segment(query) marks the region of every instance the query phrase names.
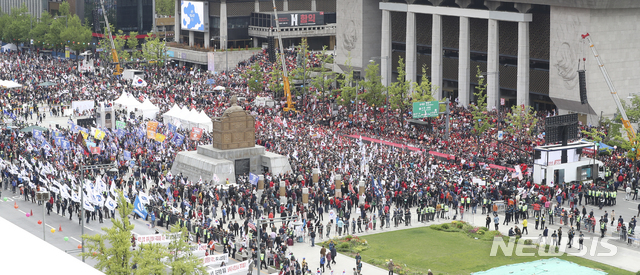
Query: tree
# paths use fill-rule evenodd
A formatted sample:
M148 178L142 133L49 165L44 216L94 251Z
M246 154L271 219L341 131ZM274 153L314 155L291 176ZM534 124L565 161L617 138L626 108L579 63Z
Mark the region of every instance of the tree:
M15 7L11 9L10 18L3 31L3 39L7 39L5 40L12 43L29 43L29 34L31 26L31 22L32 18L24 2L20 7Z
M139 44L139 40L135 37L138 35L138 32L129 32L129 37L126 41L126 45L130 50L131 48L130 58L132 59L136 59L141 57L141 53L140 52L137 48Z
M629 105L626 101L621 101L621 102L630 122L635 123L640 122L640 97L637 95L633 95L633 96L630 101L631 101ZM617 120L620 118L616 119Z
M171 233L171 240L168 246L168 250L171 255L168 259L167 263L171 268L172 274L176 275L181 274L206 274L206 269L202 264L201 260L190 253L188 238L189 234L186 228L181 226L172 226Z
M532 107L530 106L516 105L518 106L512 106L511 112L507 113L505 117L505 122L508 123L508 127L506 127L506 131L512 134L520 133L522 138L529 139L534 131L538 120Z
M251 91L257 93L263 90L263 73L261 68L258 62L256 62L249 68L251 69L247 69L243 77L247 80L247 84L250 90Z
M360 83L363 89L362 97L366 102L369 106L376 107L385 106L387 99L387 95L383 94L383 91L385 91L385 87L381 84L381 77L379 73L379 65L373 62L370 62L365 70L365 77Z
M298 65L290 72L290 78L302 82L303 90L297 93L298 95L303 94L306 89L308 88L306 82L311 78L310 76L311 70L307 68L308 60L308 46L306 38L302 38L301 43L298 47L298 52L296 60Z
M156 3L156 13L160 15L169 16L174 16L175 8L175 1L171 0L157 0Z
M151 244L140 244L137 250L133 251L133 257L132 261L136 264L135 274L141 275L152 274L166 274L166 268L161 261L171 255L167 252L167 247L162 244L157 243Z
M477 103L474 105L470 105L473 119L474 128L474 132L478 137L482 134L487 130L493 127L492 121L487 110L487 97L485 80L482 76L482 72L478 66L476 76L478 80L478 84L474 93L477 99Z
M88 26L82 25L80 20L78 16L74 14L70 18L68 22L68 27L63 30L60 34L62 40L67 41L66 43L71 49L77 53L87 48L88 44L91 40L92 36L92 33Z
M165 63L167 57L166 50L166 45L164 41L161 41L161 38L157 35L153 33L149 33L145 40L145 42L142 46L142 58L148 61L156 61L155 64L159 64L161 65Z
M43 11L40 18L38 22L34 22L33 27L34 28L30 31L30 35L34 41L34 44L39 45L44 45L46 39L45 37L48 32L53 21L53 18L47 11Z
M354 71L351 65L351 56L349 51L348 59L345 62L346 69L343 74L343 77L338 79L337 81L340 85L340 92L339 96L336 96L336 102L338 105L347 106L347 113L351 115L351 109L352 103L356 103L357 89L356 85L360 85L354 77Z
M330 86L333 81L332 76L333 72L326 69L325 64L332 62L332 58L328 55L326 51L327 47L323 45L323 49L321 53L320 60L320 73L315 77L312 80L311 86L315 87L316 90L322 94L323 102L325 101L326 91Z
M400 57L397 68L398 74L397 81L393 83L389 88L389 109L398 109L401 115L402 114L407 111L410 105L410 100L408 100L409 95L408 94L411 87L412 83L406 80L406 76L405 65L404 60Z
M436 100L433 95L437 91L437 87L433 86L428 78L427 73L427 69L426 65L423 65L422 70L421 84L415 83L413 85L415 88L414 92L412 96L413 98L413 102L433 101Z
M280 53L276 53L276 63L272 66L273 70L269 73L270 77L270 81L268 83L268 88L272 91L274 99L278 97L282 97L284 88L283 83L283 77Z
M106 234L86 235L81 236L86 242L85 247L89 250L81 255L97 260L95 268L109 274L130 274L132 269L133 264L131 260L133 255L131 248L131 243L132 231L134 227L130 222L127 216L131 214L134 206L127 202L122 193L118 190L118 209L119 217L110 219L113 224L111 228L103 227L102 229ZM105 243L108 242L109 246Z

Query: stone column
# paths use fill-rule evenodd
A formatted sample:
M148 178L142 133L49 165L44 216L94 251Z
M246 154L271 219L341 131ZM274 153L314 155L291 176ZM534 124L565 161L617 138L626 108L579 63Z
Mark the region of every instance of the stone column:
M433 87L436 87L434 97L436 100L440 100L442 98L443 80L443 46L442 37L442 16L434 14L432 16L432 50L431 57L432 55L431 66L431 80Z
M386 10L382 10L382 20L381 43L381 57L380 63L381 81L383 86L389 86L391 82L391 34L390 30L391 26L390 17L390 11Z
M152 19L153 17L152 26L152 32L157 33L156 24L156 0L152 0ZM82 18L81 19L82 21Z
M311 0L311 11L316 11L317 7L316 9L316 0Z
M175 0L174 25L174 41L178 43L180 43L180 35L181 25L180 16L181 18L180 11L180 5L181 1Z
M529 22L518 22L518 48L517 71L517 104L520 105L529 106L529 89L530 77L529 56L530 52L529 43Z
M414 12L407 12L406 17L406 58L405 62L406 68L406 78L407 82L411 83L416 81L417 54L416 35L416 24L415 20L416 16ZM413 91L413 87L411 86L409 91Z
M320 171L321 170L317 168L313 168L312 173L312 179L314 186L317 186L319 181Z
M286 203L287 198L286 197L286 183L283 181L281 181L279 187L279 191L280 199L281 203Z
M259 0L255 0L254 5L254 11L255 13L259 13L260 11L260 7Z
M289 2L288 0L284 0L283 3L283 11L289 11L289 7L288 6Z
M499 28L498 21L493 19L488 19L488 43L487 66L486 78L487 82L487 110L491 110L497 108L497 104L499 99Z
M259 177L257 189L259 190L263 190L264 188L264 175L258 175Z
M204 36L204 45L205 49L208 49L210 46L210 29L205 29Z
M365 200L362 195L364 194L365 190L365 181L361 180L360 179L358 186L358 192L359 204L363 204Z
M194 43L195 35L194 31L189 31L189 46L192 46L190 47L194 46Z
M460 17L459 42L459 59L458 86L458 97L459 103L464 106L468 106L471 97L470 84L470 44L469 17Z
M227 13L227 9L226 0L222 0L220 4L220 40L221 42L220 49L227 49L228 39L228 34Z
M309 188L306 188L306 187L302 189L302 201L305 207L309 206L308 205L309 199Z

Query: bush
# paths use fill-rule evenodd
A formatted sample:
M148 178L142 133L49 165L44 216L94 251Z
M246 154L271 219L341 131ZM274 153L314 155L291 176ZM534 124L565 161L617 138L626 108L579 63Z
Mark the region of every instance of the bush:
M449 224L443 224L442 223L441 228L447 230L445 229L449 229Z
M456 227L459 229L462 229L464 225L463 223L456 223Z
M532 245L533 243L533 241L529 239L527 240L525 240L524 243L526 245Z
M336 246L336 250L340 251L341 252L345 252L349 251L350 247L350 244L347 242L342 242L344 243L340 243Z

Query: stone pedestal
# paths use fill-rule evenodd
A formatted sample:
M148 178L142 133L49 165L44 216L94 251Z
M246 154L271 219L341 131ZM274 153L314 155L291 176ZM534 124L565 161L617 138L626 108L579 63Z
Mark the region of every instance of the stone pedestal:
M312 171L312 179L315 187L318 183L319 182L320 170L318 168L314 168Z
M361 180L360 182L359 180L358 191L358 195L360 195L364 194L365 190L365 182Z
M302 200L305 207L308 206L309 198L309 188L303 188L302 191Z
M257 175L259 176L258 185L258 190L263 190L264 188L264 175Z
M341 190L336 188L335 191L335 198L342 198L342 194Z
M280 199L281 203L286 203L287 201L286 193L286 189L285 182L283 181L280 182L279 191Z
M334 176L335 191L336 190L337 190L341 189L342 185L342 175L338 174Z
M234 111L224 115L220 120L214 120L212 133L213 137L213 147L219 149L225 150L232 149L247 148L255 146L255 121L254 117L242 111Z

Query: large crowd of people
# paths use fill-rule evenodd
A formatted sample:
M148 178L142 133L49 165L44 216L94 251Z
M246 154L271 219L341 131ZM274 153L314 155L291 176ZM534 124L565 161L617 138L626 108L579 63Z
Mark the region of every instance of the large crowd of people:
M250 103L257 97L270 97L268 78L273 67L265 53L259 53L227 72L215 74L173 64L165 66L133 65L144 72L143 78L150 84L146 87L132 87L130 81L114 76L112 68L98 66L94 73L80 73L75 70L76 61L52 59L28 53L2 53L0 57L0 79L13 80L24 86L16 89L0 89L0 101L3 118L13 120L14 127L5 127L0 138L1 178L3 188L23 195L26 200L33 200L36 191L44 187L53 195L46 205L48 209L79 220L80 209L87 209L86 223L113 216L114 189L122 190L130 201L139 196L153 197L147 205L150 220L162 227L178 224L188 227L197 242L222 244L224 252L260 259L286 272L312 270L306 262L287 257L287 243L301 236L330 236L331 230L339 235L410 223L413 214L422 222L439 217L454 217L468 211L491 214L496 211L496 202L504 203L505 221L535 217L536 223L557 217L593 228L617 221L625 234L634 234L636 219L610 216L596 217L585 209L586 204L602 207L615 204L617 188L637 194L639 177L634 162L619 151L600 158L607 166L606 177L589 183L570 182L551 184L535 184L527 171L531 164L533 147L543 144L544 118L550 115L547 111L535 113L539 119L532 132L524 131L506 134L504 146L499 148L494 138L497 128L478 134L473 134L474 119L470 108L451 103L451 138L445 139L443 118L433 119L429 128L410 124L401 113L370 107L363 101L357 103L368 119L355 121L340 107L337 117L321 107L330 105L330 98L323 102L321 97L307 102L303 112L283 112L281 99L275 97L276 107L260 106ZM111 102L124 92L150 99L164 113L174 104L202 110L211 117L221 117L233 95L247 98L241 105L256 118L256 142L271 151L288 157L293 171L288 174L265 174L264 190L249 182L249 175L238 175L234 184L221 180L187 178L170 172L176 153L212 143L212 135L205 132L199 140L189 140L189 130L174 127L159 115L154 121L160 122L156 132L167 136L162 142L147 138L147 121L126 111L117 112L117 120L127 123L117 130L83 128L72 121L67 125L43 131L20 132L33 118L39 125L48 116L62 116L73 100L95 100L97 105ZM256 62L267 76L261 91L249 91L244 74ZM116 163L117 171L108 170L80 173L81 165ZM208 78L225 84L227 90L222 93L204 93L209 89ZM286 51L287 67L295 68L296 51ZM80 205L79 192L85 192L91 200L88 206ZM318 54L311 54L310 66L319 66ZM517 165L524 173L514 177L510 168ZM327 260L335 260L334 247L328 247ZM303 188L308 188L308 203L303 203ZM313 179L313 169L321 171L317 183ZM385 145L374 140L390 141L402 146ZM488 113L503 125L494 109ZM358 193L361 180L365 185L365 193ZM322 217L330 211L332 219L324 221ZM53 86L37 86L43 82L53 82ZM281 185L286 187L284 199L280 193ZM299 223L289 222L288 217L295 217ZM372 138L372 143L354 136Z

